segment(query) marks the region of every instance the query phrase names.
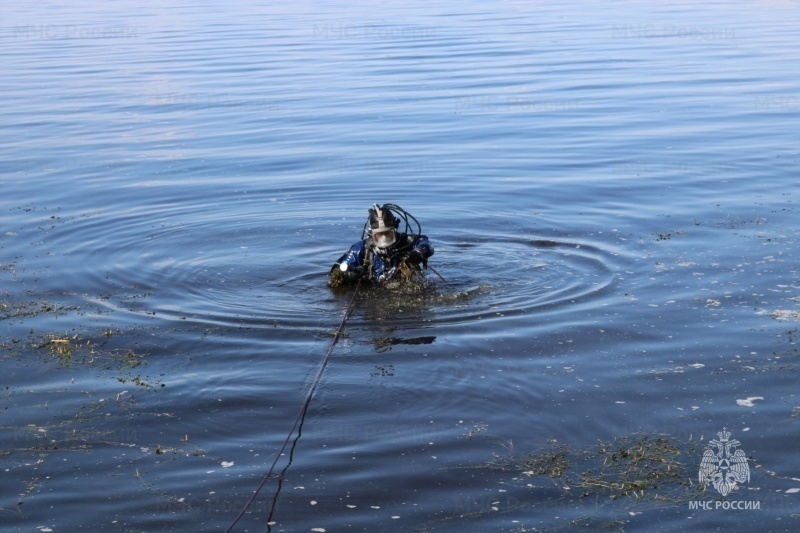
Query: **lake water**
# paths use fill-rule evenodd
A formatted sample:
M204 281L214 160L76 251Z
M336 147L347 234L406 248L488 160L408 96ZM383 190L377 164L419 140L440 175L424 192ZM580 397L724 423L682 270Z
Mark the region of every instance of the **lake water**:
M309 406L274 470L233 531L797 531L800 526L798 339L800 327L798 128L800 116L800 10L796 1L639 2L435 1L421 2L29 2L6 0L0 8L0 225L0 393L0 528L4 531L222 531L232 524L269 470L303 405L353 292L329 290L325 281L330 264L356 240L372 203L398 203L418 218L436 250L428 271L423 294L399 294L361 289ZM727 492L698 480L705 452L719 469L724 458L710 441L725 439L750 472Z

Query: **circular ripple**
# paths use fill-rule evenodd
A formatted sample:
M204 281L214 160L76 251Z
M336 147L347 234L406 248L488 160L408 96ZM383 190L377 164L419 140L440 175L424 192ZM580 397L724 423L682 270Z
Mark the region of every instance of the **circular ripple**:
M595 305L613 283L617 254L590 243L565 240L521 238L498 235L489 238L476 239L467 244L442 242L430 264L447 280L442 282L430 269L426 274L426 282L423 291L405 291L365 290L360 294L357 311L368 324L391 323L392 327L424 326L426 322L441 324L478 322L493 318L551 313L574 309L578 305Z
M350 298L351 291L331 291L327 286L327 269L350 241L342 245L342 235L358 235L361 227L329 205L312 209L309 202L286 203L264 196L243 201L240 194L218 197L213 204L198 198L167 201L78 219L69 226L69 238L64 244L57 283L117 311L147 314L149 319L178 320L206 325L259 328L334 328ZM612 285L618 253L595 243L563 238L524 238L517 235L484 232L480 238L430 235L437 251L430 264L448 280L444 282L428 270L423 290L414 292L364 289L360 292L351 326L360 321L366 326L381 326L425 328L436 324L467 323L486 319L574 309L575 304L593 303Z

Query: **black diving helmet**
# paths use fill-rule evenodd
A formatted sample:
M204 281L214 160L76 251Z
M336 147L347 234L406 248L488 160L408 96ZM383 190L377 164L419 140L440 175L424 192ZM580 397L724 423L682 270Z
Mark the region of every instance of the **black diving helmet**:
M389 248L395 244L397 238L396 231L400 224L400 221L392 213L388 206L379 207L376 203L373 207L369 209L369 232L375 245L379 248L384 250Z

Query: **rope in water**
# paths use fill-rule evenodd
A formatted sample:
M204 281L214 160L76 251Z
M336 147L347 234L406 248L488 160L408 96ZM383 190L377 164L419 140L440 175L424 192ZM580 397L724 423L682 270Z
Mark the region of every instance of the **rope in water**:
M324 357L321 365L314 379L303 404L296 417L292 426L267 473L262 478L260 483L250 498L242 509L226 530L226 533L230 533L239 520L243 517L249 507L250 507L269 478L273 477L273 471L296 429L298 424L309 405L314 393L318 386L325 368L332 352L334 346L343 332L346 323L353 309L355 301L361 281L359 278L352 296L339 325Z
M447 282L443 276L435 269L431 266L426 266L425 268L429 269L432 271L446 284Z

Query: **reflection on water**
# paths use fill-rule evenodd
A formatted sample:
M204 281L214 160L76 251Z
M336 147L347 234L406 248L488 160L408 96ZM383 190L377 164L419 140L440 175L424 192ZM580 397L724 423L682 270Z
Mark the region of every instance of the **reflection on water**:
M427 336L425 337L418 337L406 339L394 337L387 337L375 339L373 343L377 352L382 352L389 351L393 345L413 345L432 344L436 338L435 336Z

